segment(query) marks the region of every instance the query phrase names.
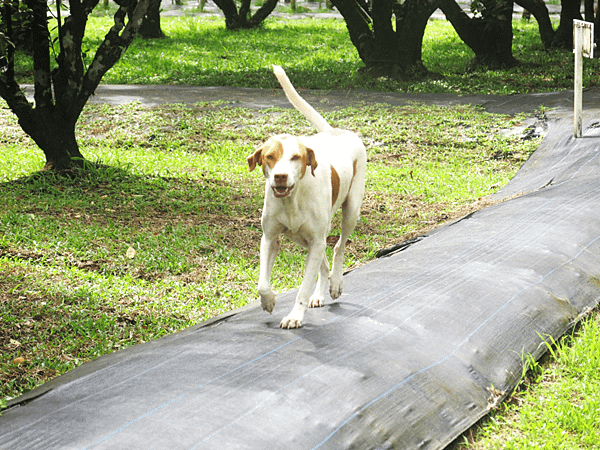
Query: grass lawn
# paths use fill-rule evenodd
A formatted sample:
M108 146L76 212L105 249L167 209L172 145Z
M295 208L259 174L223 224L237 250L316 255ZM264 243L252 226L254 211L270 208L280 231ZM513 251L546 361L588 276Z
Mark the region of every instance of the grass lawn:
M138 103L121 106L88 105L78 125L78 137L84 156L93 163L87 171L68 176L37 172L43 165L43 155L21 131L4 103L0 104L0 344L0 404L94 357L171 333L255 300L263 184L260 172L247 173L246 157L265 136L285 130L295 133L312 133L305 120L293 111L273 109L259 111L222 107L217 103L142 108ZM533 23L515 22L514 55L525 63L511 70L465 72L472 55L446 22L430 22L422 51L427 68L443 74L445 79L416 82L364 78L358 70L362 67L342 21L269 19L263 29L226 33L222 19L179 17L162 20L168 39L157 41L136 40L120 62L104 79L105 83L180 84L277 87L269 65L282 64L300 87L326 89L364 88L391 91L477 93L541 92L571 88L572 58L570 52L544 52ZM416 104L403 108L368 105L324 114L334 125L360 132L369 150L367 192L361 218L347 250L347 269L369 262L376 251L482 207L487 196L506 184L540 142L505 137L498 131L518 125L523 118L488 114L478 108L466 106L442 108ZM535 364L521 390L467 441L475 448L597 448L599 378L598 317L592 315L566 344L551 348L555 356L548 365ZM291 290L299 284L305 252L286 243L276 263L275 291ZM88 61L111 22L99 16L89 21ZM597 60L586 61L584 86L595 85L599 71ZM22 81L30 81L32 67L26 62L16 67Z
M161 26L168 38L159 40L136 40L113 69L105 75L103 82L109 84L186 84L204 86L232 86L280 88L271 72L271 65L276 64L283 66L299 88L330 89L365 89L404 92L505 94L554 91L573 88L573 54L563 50L546 51L542 46L535 21L514 21L513 55L523 64L510 69L495 71L468 71L469 64L474 54L460 39L448 21L432 20L426 28L422 52L424 65L430 70L443 75L443 79L399 81L383 77L374 79L363 76L360 70L363 65L354 46L350 42L345 24L341 19L287 19L283 17L270 17L261 29L226 32L223 19L216 17L180 16L161 18ZM98 46L111 26L111 18L102 13L101 17L90 17L83 49L86 55L86 64L90 64ZM582 84L586 87L594 86L600 81L600 59L585 59ZM26 59L15 67L21 81L32 82L33 67L30 60Z
M163 29L169 38L163 40L135 41L115 68L104 78L104 82L114 84L187 84L207 86L218 85L279 88L269 70L273 64L282 65L291 77L299 83L297 87L320 89L365 89L404 92L504 94L553 91L573 88L573 58L571 53L559 50L545 51L538 36L536 22L514 21L513 54L524 64L507 70L468 72L468 65L475 55L459 38L448 21L430 21L424 38L423 61L428 69L443 75L444 79L398 81L383 77L374 79L363 76L360 71L363 66L354 47L350 42L344 21L334 19L314 20L297 20L273 18L260 30L243 30L233 33L225 31L222 19L213 18L200 21L195 17L175 17L163 21ZM600 61L585 59L583 86L593 86L600 81ZM109 26L106 19L97 19L108 25L94 27L98 32L96 39L90 43L92 48L97 46Z

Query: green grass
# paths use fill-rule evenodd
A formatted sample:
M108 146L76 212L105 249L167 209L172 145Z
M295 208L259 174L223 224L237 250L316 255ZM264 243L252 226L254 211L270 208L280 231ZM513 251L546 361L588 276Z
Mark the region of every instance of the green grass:
M514 450L545 449L551 450L592 449L600 448L600 318L596 315L584 320L580 328L573 336L569 335L555 346L553 341L547 342L551 358L550 364L542 365L535 363L524 388L515 394L511 401L501 407L471 439L474 443L460 447L479 450L500 449Z
M160 40L135 40L116 66L104 77L103 82L109 84L185 84L203 86L234 86L279 88L271 72L271 65L276 64L284 66L299 88L330 89L368 89L385 91L412 92L505 94L554 91L573 88L573 53L560 50L547 51L542 47L535 19L529 22L517 20L513 23L514 32L513 55L523 63L515 68L496 71L479 70L471 72L468 67L475 54L461 41L449 22L432 19L427 26L422 50L424 64L429 70L442 74L444 79L398 81L383 77L373 79L363 76L360 70L363 64L349 38L345 23L340 19L289 19L281 17L270 17L260 29L229 32L225 30L223 18L214 17L182 16L161 18L162 27L168 38ZM112 22L110 17L90 17L84 48L88 65ZM597 85L600 73L600 60L585 60L583 83L585 87ZM31 61L26 58L17 67L21 80L31 82L32 68Z
M305 119L295 111L276 109L253 111L210 103L191 106L171 105L147 109L138 104L118 106L88 104L78 126L78 137L87 160L96 162L85 171L67 176L38 171L44 164L42 153L21 133L8 109L0 109L0 124L8 131L0 148L0 342L1 397L13 397L94 357L179 330L255 300L263 184L261 171L248 172L246 157L264 137L284 130L299 134L312 132ZM518 125L521 118L488 114L478 107L460 106L446 108L416 104L402 109L373 105L324 113L331 124L359 131L370 150L367 191L361 219L348 248L346 265L349 269L369 261L377 250L482 206L478 199L494 192L510 178L538 143L505 137L498 130ZM275 267L274 288L279 292L297 287L302 277L305 251L286 243Z

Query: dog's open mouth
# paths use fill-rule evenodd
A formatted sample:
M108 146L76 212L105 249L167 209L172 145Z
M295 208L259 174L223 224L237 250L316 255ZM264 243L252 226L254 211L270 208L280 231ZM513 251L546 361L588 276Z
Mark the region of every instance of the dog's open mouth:
M295 185L291 185L293 186L272 186L273 192L275 197L278 198L283 198L289 196Z

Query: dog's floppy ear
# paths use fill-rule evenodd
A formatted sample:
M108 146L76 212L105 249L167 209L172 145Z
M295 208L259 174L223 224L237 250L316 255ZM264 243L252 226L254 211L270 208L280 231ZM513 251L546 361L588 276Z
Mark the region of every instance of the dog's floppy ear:
M318 164L316 160L315 155L313 150L307 147L306 146L307 162L307 166L310 166L312 175L315 176L315 169L317 168Z
M257 148L253 154L249 155L247 159L248 161L249 170L250 172L254 170L257 164L262 166L263 162L262 157L262 152L266 144L263 144Z

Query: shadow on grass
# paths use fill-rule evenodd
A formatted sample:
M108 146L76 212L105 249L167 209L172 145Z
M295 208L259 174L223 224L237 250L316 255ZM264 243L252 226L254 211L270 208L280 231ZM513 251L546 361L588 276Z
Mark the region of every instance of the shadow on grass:
M256 251L260 237L260 194L242 182L235 183L205 178L194 179L138 175L126 169L91 163L87 168L60 173L45 171L0 184L2 192L0 222L6 233L0 247L0 255L15 257L29 261L63 265L115 275L130 274L143 279L150 279L181 274L196 266L208 255L218 259L226 259L236 252L244 254Z
M156 215L178 216L188 214L225 214L230 215L245 214L256 210L258 192L249 185L202 177L195 179L180 177L167 177L144 174L134 174L131 168L109 166L99 163L86 163L84 167L61 172L41 171L8 182L0 183L6 205L5 211L40 212L59 214L66 208L91 214L98 218L119 219L119 214L113 213L122 213L120 220L128 221L135 216L145 216L150 220Z

